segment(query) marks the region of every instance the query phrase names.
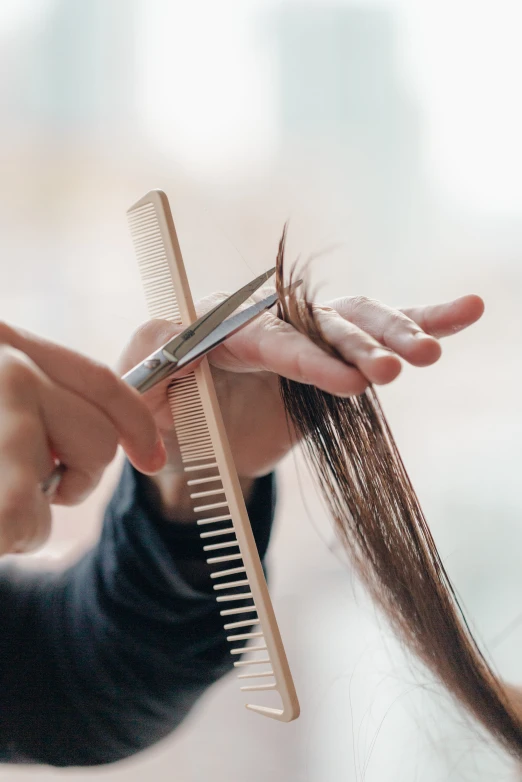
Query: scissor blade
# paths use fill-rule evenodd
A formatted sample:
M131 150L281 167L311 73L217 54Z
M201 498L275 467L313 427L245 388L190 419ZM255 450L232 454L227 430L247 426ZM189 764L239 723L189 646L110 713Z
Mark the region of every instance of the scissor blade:
M221 343L228 337L249 323L265 310L274 305L278 297L276 292L257 303L228 318L219 325L208 335L199 342L194 348L184 355L177 365L176 370L200 357L204 355Z
M138 365L123 376L124 380L130 385L143 393L191 362L207 353L222 342L228 337L256 318L262 311L271 307L276 303L278 296L275 292L264 299L221 322L212 332L197 342L196 346L186 352L181 360L175 362L167 355L167 348L172 345L172 341L159 348ZM285 295L303 282L299 279L284 291Z
M274 293L223 321L212 333L199 342L199 344L186 354L177 366L177 369L184 366L207 353L216 347L233 334L245 326L256 318L265 310L273 306L278 301L278 295L275 291ZM285 290L285 294L302 283L302 280L298 280L291 286Z
M167 355L170 353L178 359L178 363L182 359L215 331L225 319L239 307L275 273L276 268L274 267L256 278L230 296L196 321L170 342L164 348Z

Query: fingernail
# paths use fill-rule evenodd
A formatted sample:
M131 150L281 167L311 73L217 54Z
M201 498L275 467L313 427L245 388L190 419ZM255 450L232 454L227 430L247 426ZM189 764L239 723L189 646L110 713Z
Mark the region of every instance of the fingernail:
M422 331L418 331L420 332L415 332L413 335L414 338L418 340L428 340L433 341L434 338Z

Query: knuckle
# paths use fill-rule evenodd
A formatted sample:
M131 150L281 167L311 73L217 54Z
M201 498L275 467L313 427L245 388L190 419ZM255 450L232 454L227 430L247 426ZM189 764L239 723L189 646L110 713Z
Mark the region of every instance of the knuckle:
M283 321L270 312L264 312L259 316L258 321L259 326L265 331L268 332L287 333L293 330L293 327Z
M0 320L0 344L10 344L13 338L14 333L14 329L5 322Z
M384 339L391 338L397 335L397 333L402 331L411 332L414 325L411 320L398 311L391 311L388 315L383 332ZM418 328L414 329L418 331Z
M27 361L16 351L5 346L0 346L0 382L4 390L9 393L17 394L23 390L27 390L28 386L32 385L35 379L35 375L34 371Z
M357 312L362 309L366 309L370 304L375 303L373 300L366 296L362 295L357 295L352 297L348 297L347 301L349 302L350 309L352 313Z
M107 365L94 362L91 368L91 379L99 391L103 396L104 402L112 403L121 399L124 386L123 382L117 376Z
M354 297L346 296L336 298L325 303L324 307L328 309L332 309L339 313L339 314L343 315L349 312L351 308L351 302Z
M327 306L333 310L347 322L354 321L360 318L368 318L369 310L373 310L381 304L375 299L362 295L357 295L353 296L343 296L327 302Z
M340 314L338 310L330 305L325 304L325 305L314 304L313 309L314 315L321 317L321 321L323 322L340 321Z

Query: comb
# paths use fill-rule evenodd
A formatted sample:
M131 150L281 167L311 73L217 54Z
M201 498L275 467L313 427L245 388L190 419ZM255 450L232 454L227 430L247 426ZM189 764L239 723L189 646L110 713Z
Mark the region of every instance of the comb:
M274 612L227 437L207 358L193 372L170 383L168 398L196 518L203 530L200 534L208 565L214 567L211 577L233 657L243 655L233 663L241 682L240 691L256 693L256 699L266 700L274 697L271 690L279 695L279 705L246 703L246 708L277 720L288 722L299 717L299 702ZM127 214L150 317L164 319L186 326L196 320L196 313L169 204L165 193L156 190L148 193L129 209Z

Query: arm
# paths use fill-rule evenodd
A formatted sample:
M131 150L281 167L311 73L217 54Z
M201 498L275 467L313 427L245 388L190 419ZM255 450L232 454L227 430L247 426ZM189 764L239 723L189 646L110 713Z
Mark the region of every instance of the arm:
M100 544L61 574L33 573L6 567L0 573L1 626L0 661L1 679L0 746L6 748L11 760L24 760L61 766L106 763L126 757L160 740L180 723L204 691L232 667L218 606L210 584L197 527L159 517L150 499L150 484L127 463L118 487L106 511ZM249 500L249 511L261 557L267 549L274 507L273 477L269 475L254 482Z
M162 472L153 484L128 468L107 515L100 544L64 574L32 574L6 567L0 573L0 754L58 764L106 763L129 754L159 739L183 718L197 698L229 665L214 601L204 584L204 565L195 554L194 534L181 524L168 524L188 505L179 484L180 457L165 393L167 382L140 397L107 368L69 350L0 323L0 553L28 550L42 543L49 531L51 513L40 486L58 458L67 468L53 501L64 504L80 502L94 487L120 442L134 468L149 475ZM234 458L246 480L245 489L259 476L268 475L293 445L279 392L278 375L313 384L330 393L346 396L361 393L369 382L384 384L396 378L403 360L420 367L435 362L441 353L436 337L455 333L482 315L482 301L470 295L449 304L398 311L364 298L340 299L321 312L325 334L343 360L331 356L269 312L212 352L215 382ZM175 327L169 322L152 321L138 332L125 352L120 370L124 371L169 339ZM271 503L267 478L252 486L252 518L268 536ZM262 550L268 539L257 537Z

